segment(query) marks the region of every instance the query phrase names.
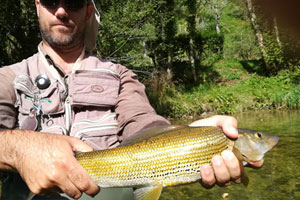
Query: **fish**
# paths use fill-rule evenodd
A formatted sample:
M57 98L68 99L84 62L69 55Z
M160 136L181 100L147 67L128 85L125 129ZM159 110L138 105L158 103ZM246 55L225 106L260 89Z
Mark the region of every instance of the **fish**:
M214 155L220 155L222 151L227 149L233 151L234 153L241 162L258 161L263 159L265 153L274 147L278 143L279 137L262 132L245 129L238 129L239 133L238 138L234 140L229 139L223 132L221 128L215 127L195 127L171 125L166 125L147 129L131 136L127 139L119 146L115 148L89 152L81 152L76 154L76 158L94 181L102 188L107 188L130 187L136 188L134 194L136 200L158 200L164 187L186 184L196 182L201 179L200 170L201 166L205 164L210 164L211 160Z

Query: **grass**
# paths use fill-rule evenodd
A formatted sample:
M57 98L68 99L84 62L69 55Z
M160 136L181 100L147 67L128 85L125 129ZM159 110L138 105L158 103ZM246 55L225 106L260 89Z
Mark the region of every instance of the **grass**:
M251 68L251 63L240 63L235 60L230 60L226 61L221 61L215 64L212 68L217 72L218 76L215 80L219 80L217 82L206 80L202 83L192 87L185 87L182 85L172 86L166 85L162 92L159 104L150 90L150 99L158 113L171 118L182 118L192 116L200 115L204 113L229 114L251 110L272 109L291 109L300 107L300 85L298 85L297 77L300 77L297 73L285 70L275 76L269 77L262 76L252 71L255 66L252 66L251 72L249 72L249 65ZM246 70L244 66L247 66Z

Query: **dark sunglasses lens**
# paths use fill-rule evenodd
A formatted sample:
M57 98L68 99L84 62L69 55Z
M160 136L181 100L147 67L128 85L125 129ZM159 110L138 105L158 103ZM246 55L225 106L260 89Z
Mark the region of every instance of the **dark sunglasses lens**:
M65 0L64 2L67 9L70 10L74 11L83 8L86 3L86 0ZM40 2L44 7L51 8L57 8L59 6L60 0L40 0Z
M59 5L59 1L61 0L40 0L40 3L44 6L48 8L55 8Z
M83 8L86 3L86 0L65 0L65 4L68 9L71 10L78 10L82 8Z

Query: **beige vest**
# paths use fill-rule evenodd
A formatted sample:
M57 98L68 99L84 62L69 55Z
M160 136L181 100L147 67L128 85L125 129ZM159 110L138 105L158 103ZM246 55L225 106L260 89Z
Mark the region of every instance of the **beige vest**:
M98 58L92 57L87 57L83 59L80 68L62 78L53 65L44 62L52 63L47 61L41 52L23 62L11 67L16 74L14 85L16 96L16 106L19 112L18 123L20 126L29 115L30 110L33 106L33 99L36 94L40 100L42 114L40 124L40 131L45 132L61 134L73 136L81 139L89 144L95 149L104 149L113 147L119 144L118 135L118 125L114 111L119 93L120 89L120 78L116 71L116 65L110 62L101 62ZM38 89L34 81L39 74L44 74L50 79L51 83L47 89L42 90Z

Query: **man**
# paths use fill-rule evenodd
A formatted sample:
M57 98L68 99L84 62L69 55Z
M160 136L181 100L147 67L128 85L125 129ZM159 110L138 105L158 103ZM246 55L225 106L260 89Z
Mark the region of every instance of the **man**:
M31 57L17 64L5 67L0 70L0 86L2 90L0 97L0 123L3 130L0 134L0 170L18 172L26 184L14 173L4 176L2 196L3 199L25 199L29 191L26 186L35 194L47 195L56 194L52 199L60 198L57 193L62 192L73 198L78 198L84 193L93 196L97 194L100 189L90 178L84 169L79 165L74 157L74 151L89 151L116 147L127 137L138 131L151 126L170 124L167 120L156 114L150 105L144 92L144 86L136 80L136 75L126 68L120 65L102 61L90 54L95 47L95 42L97 27L97 12L93 1L81 0L35 0L36 8L43 40L38 47L39 52ZM227 186L230 180L240 182L242 170L235 156L230 151L226 151L220 156L215 156L212 161L214 171L207 165L201 168L202 182L207 186L211 186L216 182ZM237 137L237 122L233 117L216 116L195 122L191 126L198 126L205 125L222 127L226 134L233 139ZM263 163L256 163L255 166L261 166ZM17 189L18 192L10 192Z

